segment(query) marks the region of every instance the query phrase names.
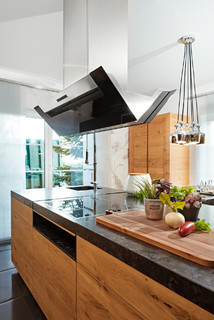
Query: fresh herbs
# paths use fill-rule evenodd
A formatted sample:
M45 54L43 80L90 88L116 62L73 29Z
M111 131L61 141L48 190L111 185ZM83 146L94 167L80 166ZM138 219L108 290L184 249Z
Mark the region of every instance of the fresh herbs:
M160 201L170 207L173 212L177 212L177 209L181 209L181 210L183 209L185 205L185 201L178 201L172 202L170 198L170 194L167 194L163 192L159 195L159 199L162 200Z
M191 205L191 203L194 207L199 208L201 207L201 197L197 192L196 194L196 189L190 186L186 187L183 187L173 186L171 189L170 193L170 197L175 199L185 201L185 208L190 209Z
M210 224L205 222L205 219L204 219L194 222L195 226L195 229L198 231L205 230L209 232L211 231Z
M158 195L156 191L156 181L153 181L152 184L147 180L141 180L143 181L138 181L136 184L139 189L139 191L137 191L133 194L138 198L156 199L157 199Z
M184 187L173 186L171 189L170 194L171 197L174 198L181 200L184 200L184 197L190 194L192 194L196 192L196 189L190 186Z
M159 198L159 194L163 192L167 194L170 192L171 184L168 179L155 179L152 181L152 185L148 180L143 179L143 180L137 182L136 185L138 187L139 191L134 192L134 196L138 198L157 199Z
M157 194L161 194L163 192L167 194L169 194L171 190L172 186L172 183L167 179L154 179L156 180L152 180L156 182L156 190Z

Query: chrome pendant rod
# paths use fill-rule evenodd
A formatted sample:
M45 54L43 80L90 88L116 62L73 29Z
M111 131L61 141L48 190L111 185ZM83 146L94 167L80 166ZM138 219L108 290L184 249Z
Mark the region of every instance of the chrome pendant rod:
M178 124L180 119L179 118L180 111L181 99L181 91L183 79L184 70L185 66L186 56L186 50L184 50L184 54L183 59L182 69L180 81L179 94L178 110L178 115L177 122Z

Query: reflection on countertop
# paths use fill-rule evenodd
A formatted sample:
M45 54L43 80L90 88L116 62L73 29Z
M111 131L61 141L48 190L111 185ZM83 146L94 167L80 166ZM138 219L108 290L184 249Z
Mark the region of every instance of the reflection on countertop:
M98 215L105 215L106 211L110 211L114 212L131 210L136 209L144 210L144 206L143 202L138 199L132 197L128 197L126 193L119 193L117 194L96 195L97 197L90 196L86 196L71 198L50 200L46 201L40 201L39 205L46 207L47 209L54 210L60 214L64 214L76 218L74 219L80 218Z

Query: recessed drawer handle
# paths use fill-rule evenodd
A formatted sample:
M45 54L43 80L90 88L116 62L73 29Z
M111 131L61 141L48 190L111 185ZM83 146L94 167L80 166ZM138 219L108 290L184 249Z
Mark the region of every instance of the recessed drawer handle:
M59 102L64 99L68 97L67 95L63 95L63 96L55 100L58 102Z

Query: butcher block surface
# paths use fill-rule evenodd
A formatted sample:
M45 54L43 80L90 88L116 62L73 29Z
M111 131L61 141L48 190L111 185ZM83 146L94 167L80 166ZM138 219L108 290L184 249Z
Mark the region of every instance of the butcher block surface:
M166 224L164 220L150 220L145 217L145 213L142 211L129 211L127 212L114 213L110 215L97 217L96 220L99 223L116 230L158 247L190 260L202 265L210 267L214 267L214 231L209 232L199 231L194 232L185 237L181 237L178 233L178 231L171 228Z

